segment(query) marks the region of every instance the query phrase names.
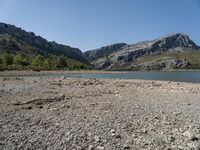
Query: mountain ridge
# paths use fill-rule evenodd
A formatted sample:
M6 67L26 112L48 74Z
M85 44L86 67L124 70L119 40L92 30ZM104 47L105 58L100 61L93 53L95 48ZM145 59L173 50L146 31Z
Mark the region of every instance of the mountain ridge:
M191 40L188 35L182 33L168 34L152 40L138 42L133 44L117 43L84 52L79 49L49 41L38 35L32 32L28 32L18 27L4 23L0 23L0 52L6 51L12 54L18 54L27 56L32 58L38 55L41 55L45 57L54 56L59 56L63 55L65 57L85 64L89 64L94 66L94 68L99 69L113 70L121 68L130 70L145 69L155 69L186 68L189 66L197 67L200 68L200 62L196 59L200 59L200 47ZM191 55L192 57L188 56Z
M32 32L28 32L16 26L4 23L0 23L0 52L4 50L6 50L12 52L20 52L26 55L34 55L38 54L47 55L51 54L56 55L63 55L69 58L77 60L77 61L86 62L86 61L80 49L76 48L75 48L54 42L47 41L47 40L38 35L36 35ZM18 46L21 43L23 47Z
M103 46L103 47L92 50L87 51L83 53L84 57L89 61L90 61L90 62L95 60L96 58L105 56L121 48L126 45L128 44L124 43L114 43L116 44L106 45L108 46Z
M98 69L111 69L119 67L127 66L131 67L136 65L137 61L138 58L143 56L146 55L157 55L166 52L182 52L186 49L199 50L200 48L185 34L179 33L175 33L177 34L173 34L165 36L152 40L148 41L144 41L133 44L128 44L120 49L117 50L113 52L105 57L100 57L91 63Z

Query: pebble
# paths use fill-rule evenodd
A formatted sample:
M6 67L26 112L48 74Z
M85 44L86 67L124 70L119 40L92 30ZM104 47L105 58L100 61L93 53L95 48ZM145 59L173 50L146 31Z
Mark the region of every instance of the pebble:
M97 150L103 150L106 149L102 146L97 146Z
M116 131L113 129L110 130L111 133L115 133Z
M94 140L97 142L100 142L100 138L98 136L94 136Z
M183 134L183 136L188 137L186 138L193 139L195 137L193 132L192 132L188 130L189 131L185 131Z
M130 149L130 146L127 144L126 143L123 147L123 149Z
M95 150L94 146L93 145L89 145L88 150Z
M115 136L117 134L114 132L117 132L113 129L111 129L110 132L111 132L111 136Z

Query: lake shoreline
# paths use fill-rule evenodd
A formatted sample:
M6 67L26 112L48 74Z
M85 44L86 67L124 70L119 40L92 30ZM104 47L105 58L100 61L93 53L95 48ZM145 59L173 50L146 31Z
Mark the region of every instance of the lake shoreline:
M83 71L85 70L79 71L33 71L29 70L31 71L6 71L0 72L0 77L54 77L52 78L59 77L66 77L64 76L73 77L87 78L110 79L120 79L139 80L151 80L160 81L179 82L183 82L192 83L197 84L195 83L200 83L200 81L199 77L200 71L150 71L106 71L92 70L94 71L89 70Z

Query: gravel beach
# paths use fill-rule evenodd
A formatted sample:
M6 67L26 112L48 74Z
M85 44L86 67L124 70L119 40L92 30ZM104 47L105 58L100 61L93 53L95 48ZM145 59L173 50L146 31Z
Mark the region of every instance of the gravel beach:
M38 77L8 76L10 72L4 72L0 78L0 149L4 150L17 149L32 149L53 150L57 149L76 150L118 150L129 149L138 150L142 149L163 150L200 150L200 84L185 83L162 81L129 80L123 79L93 79L73 77Z

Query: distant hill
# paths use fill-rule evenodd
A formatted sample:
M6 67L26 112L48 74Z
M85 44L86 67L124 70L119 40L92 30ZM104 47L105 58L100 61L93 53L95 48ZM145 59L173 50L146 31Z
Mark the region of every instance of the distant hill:
M127 70L152 70L169 69L180 68L178 69L185 68L200 68L200 49L186 34L177 33L159 38L151 41L147 41L141 42L134 44L126 45L118 49L108 50L112 52L107 55L102 56L97 58L91 62L97 69L109 69L120 70L118 69ZM92 54L92 51L88 52Z
M87 69L91 68L89 63L84 57L82 53L78 48L74 48L53 42L50 42L43 38L34 34L33 32L27 32L24 30L15 26L4 23L0 23L0 70L32 69L37 70L49 70L62 69L66 70L67 69L72 70L83 69Z
M68 58L78 61L82 62L86 62L85 58L84 58L82 53L78 48L74 48L60 44L58 44L55 42L50 42L43 38L39 36L37 36L32 32L27 32L24 30L13 25L11 25L4 23L0 23L0 52L5 51L12 53L22 54L31 57L40 54L44 56L53 55L63 55Z
M87 51L83 53L78 48L74 48L69 46L62 45L55 42L50 42L43 38L34 34L33 32L28 32L22 29L15 26L4 23L0 23L0 70L10 69L19 69L17 68L25 69L29 68L52 69L91 69L93 65L96 69L117 70L152 70L175 69L200 69L200 47L195 44L187 35L179 33L165 36L159 38L154 40L149 41L145 41L134 44L118 43L92 50Z
M128 44L122 43L118 43L116 44L115 44L107 46L92 50L87 51L83 53L85 58L89 61L91 62L97 59L98 58L106 56L119 49Z

